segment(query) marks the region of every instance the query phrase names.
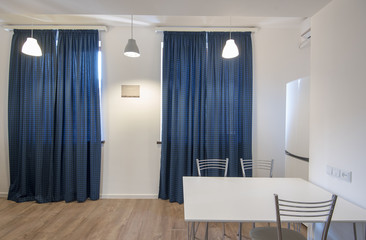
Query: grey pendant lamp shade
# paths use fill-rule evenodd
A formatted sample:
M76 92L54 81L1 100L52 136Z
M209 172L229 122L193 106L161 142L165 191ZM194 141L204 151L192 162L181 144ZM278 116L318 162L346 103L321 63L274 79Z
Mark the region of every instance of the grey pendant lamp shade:
M130 57L139 57L140 55L139 49L138 47L135 39L133 39L133 15L131 15L131 38L129 39L124 51L124 55Z

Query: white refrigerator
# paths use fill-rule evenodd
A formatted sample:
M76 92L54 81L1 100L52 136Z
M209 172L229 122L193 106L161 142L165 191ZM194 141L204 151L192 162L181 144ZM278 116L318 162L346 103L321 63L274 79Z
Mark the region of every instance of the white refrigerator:
M287 83L286 88L286 126L285 149L285 177L299 177L308 180L309 164L309 99L310 81L309 77L304 77Z

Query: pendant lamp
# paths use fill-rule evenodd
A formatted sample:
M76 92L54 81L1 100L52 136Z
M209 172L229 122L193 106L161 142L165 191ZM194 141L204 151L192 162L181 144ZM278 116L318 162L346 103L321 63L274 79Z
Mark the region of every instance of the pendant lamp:
M42 51L39 45L38 44L37 40L34 38L33 37L33 28L31 31L31 37L28 37L25 43L23 44L22 49L22 53L32 56L42 56Z
M124 51L124 55L130 57L139 57L140 55L139 49L138 47L135 39L133 39L133 15L131 15L131 38L129 39Z
M231 39L231 28L230 31L230 36L228 40L227 40L225 45L223 49L222 56L224 58L228 59L237 57L239 54L238 48L233 39ZM231 26L231 16L230 18L230 28Z

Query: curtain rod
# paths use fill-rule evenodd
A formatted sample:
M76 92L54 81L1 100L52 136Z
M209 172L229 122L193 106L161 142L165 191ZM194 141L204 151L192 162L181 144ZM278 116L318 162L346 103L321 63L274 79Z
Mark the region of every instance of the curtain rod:
M173 31L177 31L194 32L256 32L260 29L256 27L178 27L172 27L168 26L166 27L157 27L155 28L155 32Z
M7 31L11 31L15 29L19 29L28 30L26 29L32 30L30 29L39 30L56 30L60 29L71 30L91 30L108 31L108 30L107 26L95 25L3 25L2 27Z

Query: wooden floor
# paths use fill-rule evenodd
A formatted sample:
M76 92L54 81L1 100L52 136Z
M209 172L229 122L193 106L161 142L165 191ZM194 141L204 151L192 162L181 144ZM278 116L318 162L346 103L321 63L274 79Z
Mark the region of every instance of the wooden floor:
M184 220L184 206L179 204L163 200L139 200L125 199L121 200L111 199L106 199L95 201L87 201L83 203L74 202L70 203L59 202L55 203L39 204L34 202L16 203L0 197L0 240L7 240L30 239L65 240L95 239L112 240L116 239L133 240L174 240L187 239L187 224ZM209 239L222 239L222 224L218 223L211 223L209 229ZM227 236L225 239L237 239L238 224L230 223L225 225ZM243 231L244 239L249 239L248 233L252 226L251 224L244 224ZM203 240L204 226L202 223L199 228L198 238Z

